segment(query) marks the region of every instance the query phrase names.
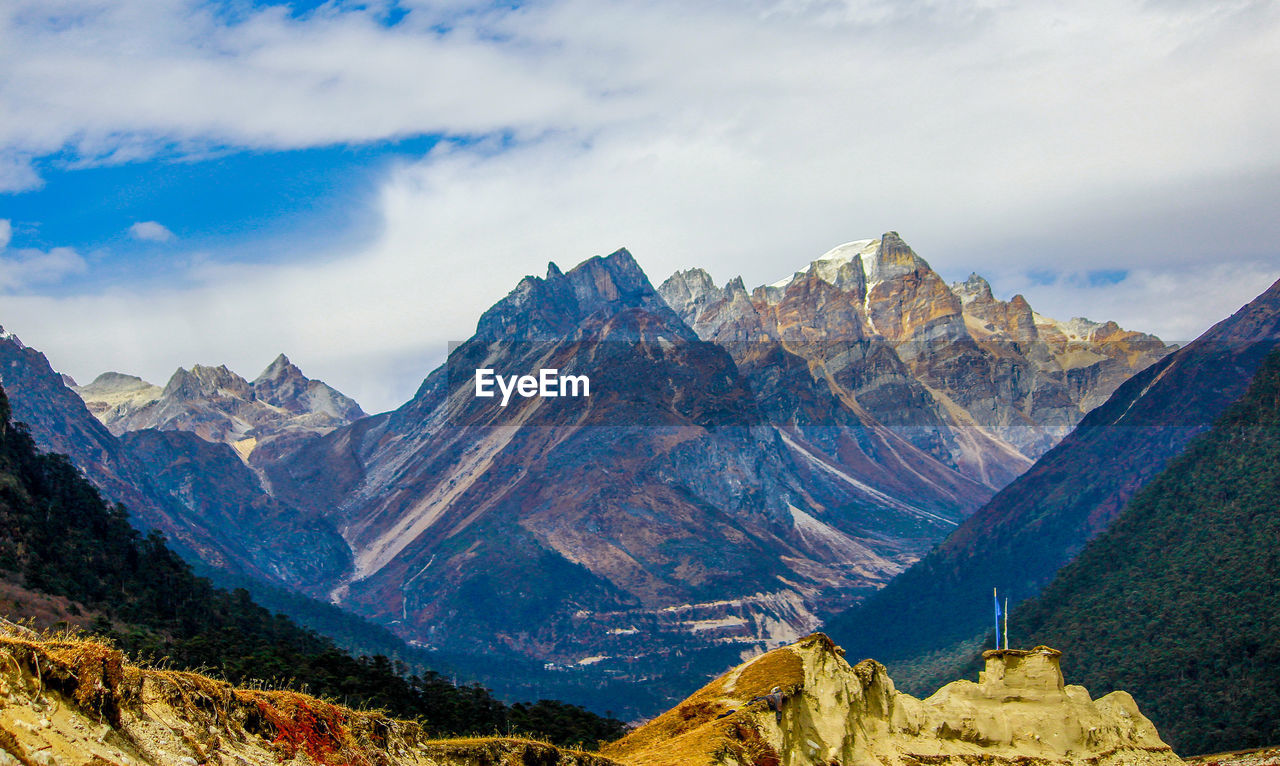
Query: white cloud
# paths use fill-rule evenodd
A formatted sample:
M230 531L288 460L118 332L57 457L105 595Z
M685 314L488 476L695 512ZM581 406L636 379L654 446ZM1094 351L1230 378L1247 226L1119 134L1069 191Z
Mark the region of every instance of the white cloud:
M28 248L8 249L12 239L13 228L11 219L0 219L0 292L22 290L40 285L55 284L70 275L84 272L87 266L83 258L72 248L59 247L46 251Z
M0 291L13 291L41 285L56 284L69 275L85 272L87 266L83 259L73 248L60 247L45 251L23 249L6 251L5 255L0 257Z
M80 378L111 367L163 380L178 364L226 362L248 375L281 351L372 408L393 406L520 276L627 245L656 282L677 268L704 265L720 282L741 273L750 285L774 281L837 243L896 229L946 277L981 271L1005 296L1018 289L1051 316L1082 314L1182 339L1203 329L1280 278L1275 251L1280 225L1270 211L1280 191L1280 106L1256 94L1279 91L1280 8L1273 3L1019 2L779 2L711 3L547 1L508 10L475 10L464 3L417 5L400 28L382 29L370 14L323 9L299 20L268 8L231 24L182 2L24 2L2 11L0 144L14 157L34 157L67 148L92 163L210 144L286 148L432 132L490 139L447 145L390 173L380 191L381 233L355 252L325 252L290 266L205 267L189 276L192 287L53 298L31 295L7 298L4 321ZM1024 278L1031 271L1085 272L1126 269L1130 278L1110 286L1035 285ZM59 13L81 23L49 23Z
M175 235L165 226L155 221L145 221L143 222L136 222L129 227L129 235L137 240L153 242L168 242L174 239Z
M20 153L12 152L0 146L0 194L24 191L39 188L42 184L42 180L33 167L31 158Z

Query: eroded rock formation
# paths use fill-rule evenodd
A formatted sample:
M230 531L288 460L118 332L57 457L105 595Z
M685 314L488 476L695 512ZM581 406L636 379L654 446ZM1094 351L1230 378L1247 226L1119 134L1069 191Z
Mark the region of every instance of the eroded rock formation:
M1059 652L1046 647L986 652L986 668L977 682L959 679L922 700L897 691L882 665L870 659L851 666L826 635L814 634L790 646L771 651L726 673L676 707L603 750L604 755L632 766L661 766L683 764L778 764L785 766L816 764L903 766L951 764L1054 764L1155 766L1181 763L1126 692L1114 691L1094 701L1083 687L1065 684L1058 664ZM783 697L780 717L761 702L750 701L780 687Z

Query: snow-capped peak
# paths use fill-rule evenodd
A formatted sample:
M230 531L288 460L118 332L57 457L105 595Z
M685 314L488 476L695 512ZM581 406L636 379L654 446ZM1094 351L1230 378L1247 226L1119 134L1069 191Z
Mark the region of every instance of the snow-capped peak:
M11 332L7 331L0 325L0 340L8 340L14 343L19 349L25 349L26 347L16 335Z
M850 263L857 257L862 256L865 264L867 258L873 257L880 245L880 239L863 239L844 243L833 248L811 262L827 268L819 268L820 275L846 264ZM781 289L786 287L804 272L797 272L792 275L770 285L769 287Z
M864 239L844 243L828 251L815 260L820 261L839 261L845 263L851 262L853 258L860 255L864 256L873 255L880 244L880 239Z

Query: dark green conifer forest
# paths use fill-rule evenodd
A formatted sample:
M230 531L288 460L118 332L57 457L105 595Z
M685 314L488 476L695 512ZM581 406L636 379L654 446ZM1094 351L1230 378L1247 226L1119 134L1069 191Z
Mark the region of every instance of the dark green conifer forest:
M1062 664L1068 683L1083 684L1096 697L1116 688L1130 692L1167 742L1183 755L1280 744L1280 351L1273 351L1255 377L1247 393L1130 502L1112 526L1087 546L1039 596L1012 611L1009 633L1018 645L1046 644L1064 651Z

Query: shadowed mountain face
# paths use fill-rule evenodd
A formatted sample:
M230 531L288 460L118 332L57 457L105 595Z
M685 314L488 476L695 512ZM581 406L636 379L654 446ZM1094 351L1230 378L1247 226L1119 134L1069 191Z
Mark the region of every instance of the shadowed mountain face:
M331 525L264 494L256 479L225 444L212 444L191 433L178 431L162 434L143 430L120 440L98 421L38 351L26 347L15 337L5 333L0 339L0 382L8 393L15 420L26 423L40 449L68 455L109 501L125 504L137 527L161 530L184 556L217 568L304 590L341 576L349 569L350 553Z
M1113 522L1131 497L1157 474L1243 392L1268 352L1280 341L1280 287L1278 283L1192 343L1167 356L1121 385L1106 403L1092 411L1067 438L968 519L935 550L865 602L827 623L827 630L857 656L876 656L894 666L920 663L928 653L944 651L981 633L988 620L990 587L999 585L1013 604L1035 594L1089 541Z

